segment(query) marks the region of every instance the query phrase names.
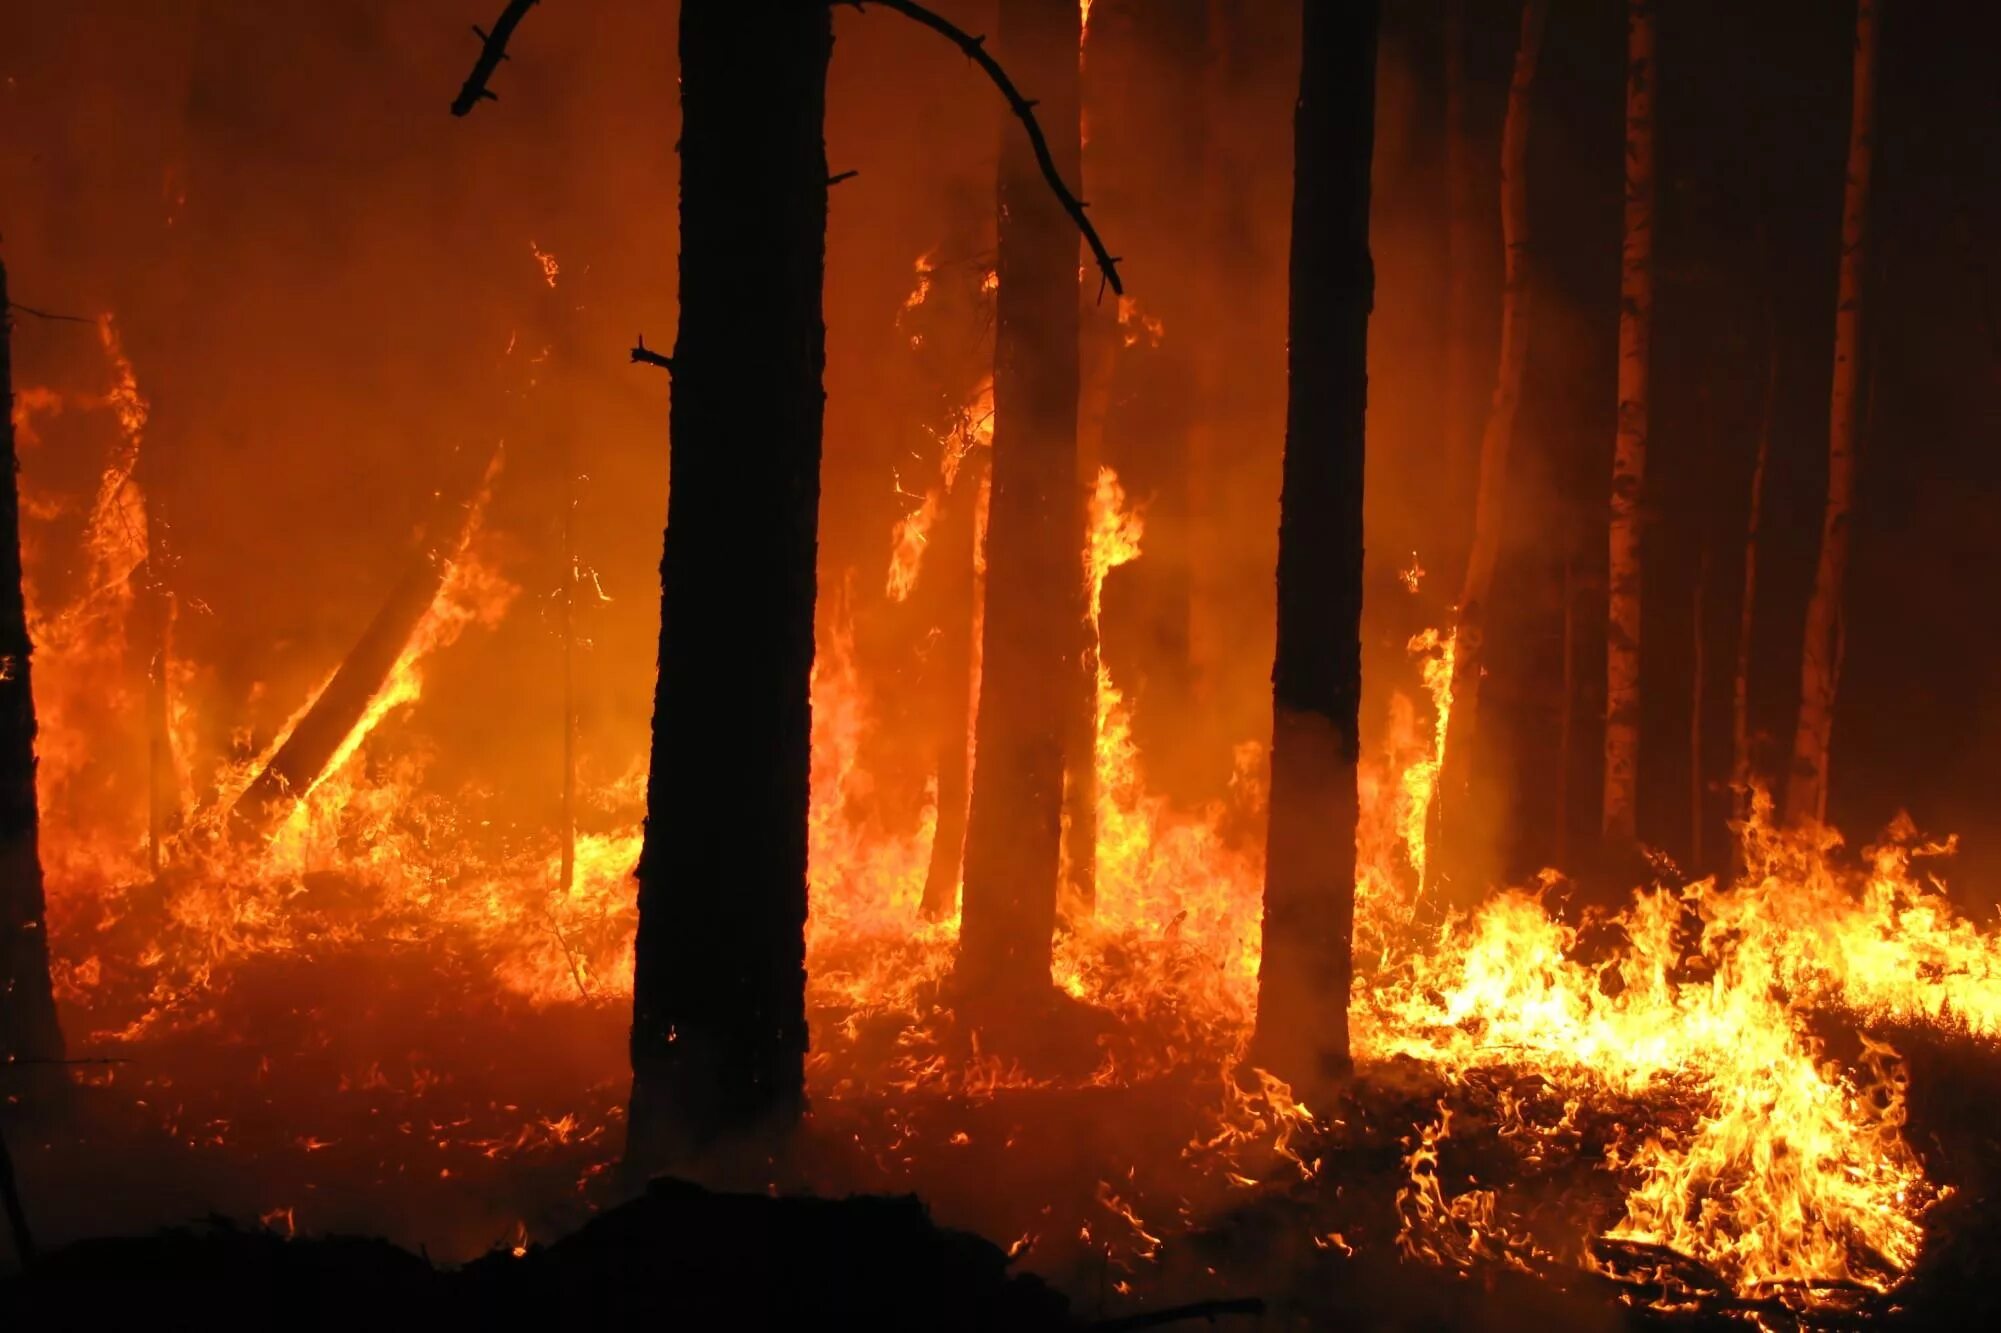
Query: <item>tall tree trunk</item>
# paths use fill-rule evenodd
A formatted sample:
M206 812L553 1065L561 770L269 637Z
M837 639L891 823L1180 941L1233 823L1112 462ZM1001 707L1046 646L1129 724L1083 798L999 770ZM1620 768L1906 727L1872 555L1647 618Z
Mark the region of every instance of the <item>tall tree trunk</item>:
M1440 806L1455 859L1463 859L1465 809L1471 788L1478 728L1481 684L1486 662L1485 630L1502 534L1509 459L1527 360L1530 308L1527 260L1530 241L1526 164L1533 87L1548 10L1548 0L1525 0L1503 129L1500 194L1504 265L1499 357L1494 391L1481 441L1473 533L1459 605L1452 685L1452 708L1443 763Z
M1271 782L1258 1015L1253 1050L1258 1063L1296 1084L1323 1083L1347 1070L1357 825L1367 340L1374 285L1369 233L1375 70L1380 8L1376 0L1307 5L1304 10L1300 91L1295 115L1295 176L1290 259L1288 409L1280 516Z
M1703 733L1706 685L1706 631L1704 607L1710 568L1710 554L1706 543L1700 554L1696 581L1692 595L1692 649L1689 734L1688 738L1690 843L1688 869L1691 874L1700 875L1705 864L1705 794Z
M32 643L27 629L20 541L18 464L12 415L11 333L5 268L0 264L0 548L0 1067L21 1060L60 1060L64 1051L50 980L44 889L38 849L38 812L34 744L37 729L31 678Z
M937 531L928 554L930 576L944 584L940 601L945 609L932 659L939 676L938 706L937 819L920 909L927 920L947 919L957 910L966 832L972 755L969 743L980 678L979 661L983 580L978 570L982 493L988 482L988 449L973 447L961 459L947 495Z
M995 406L982 677L964 871L959 977L973 995L1016 995L1048 987L1060 852L1066 711L1077 691L1081 516L1076 471L1076 432L1079 394L1078 241L1074 227L1044 184L1027 141L1010 126L1000 151ZM1075 0L1000 0L998 34L1002 60L1036 106L1058 173L1074 180L1080 159L1078 49L1081 21Z
M1576 634L1576 610L1578 595L1576 571L1575 532L1566 535L1562 577L1561 656L1561 693L1556 769L1552 780L1556 818L1553 844L1555 866L1562 867L1570 864L1571 803L1571 776L1574 760L1575 719L1577 711Z
M1636 841L1636 793L1640 738L1641 549L1649 411L1648 392L1653 304L1654 127L1652 114L1655 36L1653 0L1629 0L1625 143L1624 231L1619 321L1617 422L1610 497L1606 706L1602 831L1608 843L1624 848Z
M1843 593L1849 546L1849 518L1854 488L1854 457L1860 377L1868 211L1873 158L1877 42L1876 0L1857 0L1850 146L1845 181L1830 412L1827 487L1818 564L1807 611L1798 718L1785 810L1789 823L1824 819L1829 745L1837 681Z
M661 565L662 622L645 836L639 864L628 1170L665 1165L725 1136L783 1132L804 1109L807 822L825 339L822 308L827 202L824 107L833 32L828 7L689 0L680 11L681 110L680 321L673 361L669 511Z
M1759 535L1764 479L1771 446L1778 379L1779 355L1775 319L1768 321L1768 377L1750 482L1743 554L1743 580L1733 677L1732 712L1732 810L1734 820L1740 823L1750 818L1754 769L1751 748L1750 701L1750 675L1757 596ZM1735 868L1741 872L1742 836L1733 838Z
M1449 544L1456 554L1464 541L1456 527L1468 517L1457 506L1464 503L1477 458L1474 310L1477 290L1475 255L1481 245L1482 217L1477 192L1468 95L1466 0L1446 0L1444 32L1446 265L1444 424L1447 473L1454 489L1453 534Z
M561 446L561 461L564 469L561 530L563 578L561 620L562 678L561 685L562 735L560 887L567 893L574 886L577 824L576 814L578 714L575 669L577 626L576 595L580 570L575 543L576 469L571 434L565 430Z

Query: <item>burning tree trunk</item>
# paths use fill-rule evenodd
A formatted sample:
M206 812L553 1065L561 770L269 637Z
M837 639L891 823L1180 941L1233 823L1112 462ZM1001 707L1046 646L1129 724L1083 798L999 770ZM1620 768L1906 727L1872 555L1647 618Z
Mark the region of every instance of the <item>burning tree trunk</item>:
M1648 423L1648 382L1653 303L1652 278L1652 234L1654 195L1654 136L1652 114L1654 46L1653 0L1629 0L1625 143L1624 232L1620 302L1617 423L1610 498L1606 713L1602 832L1610 845L1629 846L1636 838L1636 792L1640 733L1641 543Z
M1296 115L1290 290L1288 419L1281 504L1269 826L1255 1055L1259 1063L1295 1083L1321 1081L1347 1069L1357 825L1367 340L1374 279L1368 234L1378 5L1372 0L1340 5L1308 5L1304 11L1301 83Z
M1484 632L1500 547L1509 455L1526 366L1530 311L1527 257L1530 242L1526 166L1532 92L1549 0L1525 0L1503 130L1501 172L1501 213L1504 254L1504 278L1499 354L1495 388L1481 440L1473 534L1458 610L1449 732L1445 748L1441 806L1448 821L1461 821L1471 782L1485 660ZM1464 843L1456 835L1448 845Z
M726 1135L787 1127L804 1109L807 814L825 331L822 310L828 178L823 131L832 19L825 5L755 5L686 3L680 16L682 134L680 324L672 365L670 506L661 566L662 623L645 837L639 864L628 1167L647 1171Z
M317 698L267 764L237 800L230 820L241 833L267 834L326 771L382 689L439 594L452 562L463 550L476 525L481 499L466 501L464 514L448 524L442 518L432 524L433 537L416 552L395 587ZM489 484L501 458L497 450L489 459L480 487Z
M960 976L974 994L1023 994L1048 987L1060 852L1065 712L1077 686L1081 519L1076 472L1076 432L1079 392L1077 238L1063 208L1048 192L1030 147L1009 130L1000 153L995 410L981 693L977 711L975 765L965 856ZM1001 0L999 42L1014 75L1037 96L1038 117L1053 135L1049 149L1057 173L1072 179L1080 161L1078 44L1080 14L1073 0Z
M11 373L11 328L4 266L0 266L0 459L0 591L0 1067L21 1060L49 1061L63 1058L63 1042L51 989L43 880L39 858L35 742L37 728L30 666L33 646L27 629L20 542L19 503Z
M1807 611L1798 718L1785 811L1790 822L1822 819L1825 813L1827 760L1839 665L1843 589L1848 553L1860 371L1868 212L1873 155L1877 36L1875 0L1858 0L1854 56L1851 134L1844 195L1833 376L1831 389L1827 487L1817 571Z

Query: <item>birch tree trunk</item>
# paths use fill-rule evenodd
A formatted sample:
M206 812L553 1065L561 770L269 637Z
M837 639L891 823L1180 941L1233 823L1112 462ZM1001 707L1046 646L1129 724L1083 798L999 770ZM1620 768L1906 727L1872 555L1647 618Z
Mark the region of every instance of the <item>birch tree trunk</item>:
M976 997L1017 997L1048 990L1060 858L1065 718L1081 687L1078 674L1082 520L1076 474L1077 422L1080 387L1078 328L1078 239L1074 226L1043 181L1028 141L1010 125L1000 149L995 414L986 552L988 568L973 780L964 861L959 980ZM1059 174L1074 180L1081 160L1078 49L1082 26L1075 0L1001 0L998 23L1001 58L1035 106Z
M1629 0L1625 144L1624 230L1619 323L1617 422L1610 497L1606 704L1602 828L1606 843L1624 847L1636 841L1636 792L1640 739L1640 663L1642 616L1642 536L1649 409L1648 390L1653 313L1652 236L1655 192L1653 102L1655 30L1653 0Z
M1845 181L1830 412L1827 488L1817 569L1807 611L1798 718L1784 812L1789 823L1822 820L1825 815L1828 753L1837 681L1845 573L1848 559L1861 357L1868 212L1873 159L1877 43L1876 0L1857 0L1850 145Z
M680 11L681 185L680 322L673 360L669 510L661 567L662 620L645 837L639 862L628 1171L635 1175L686 1157L720 1138L783 1132L804 1110L807 825L825 335L822 308L828 176L822 126L833 31L828 7L690 0Z
M1310 4L1304 8L1300 91L1295 113L1295 171L1290 268L1288 407L1280 517L1270 799L1258 1012L1253 1051L1257 1063L1299 1086L1322 1084L1348 1070L1357 818L1368 324L1374 289L1369 223L1379 2L1356 0L1342 5Z
M1526 165L1533 87L1548 10L1548 0L1525 0L1503 129L1500 192L1504 261L1500 346L1494 391L1481 440L1473 535L1458 610L1452 693L1440 804L1451 844L1462 841L1451 829L1463 821L1464 805L1470 791L1484 669L1486 621L1502 535L1509 458L1526 366L1530 323L1530 289L1526 266L1530 242Z
M21 558L18 479L11 374L11 330L5 268L0 265L0 1068L20 1060L60 1060L65 1053L51 987L43 878L39 860L35 741L37 727L31 677L32 642L27 629Z

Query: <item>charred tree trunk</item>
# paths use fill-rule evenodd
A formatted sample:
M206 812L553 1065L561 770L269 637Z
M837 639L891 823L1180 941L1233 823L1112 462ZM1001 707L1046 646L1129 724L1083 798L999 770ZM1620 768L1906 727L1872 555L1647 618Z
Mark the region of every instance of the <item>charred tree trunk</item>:
M1486 660L1484 633L1501 543L1509 459L1527 361L1530 309L1527 257L1530 243L1526 166L1533 87L1548 10L1548 0L1525 0L1503 129L1500 192L1504 263L1500 345L1495 387L1481 440L1473 533L1459 605L1452 686L1453 704L1443 762L1440 805L1454 859L1463 861L1467 798L1471 790L1478 730L1481 682Z
M1296 114L1289 320L1288 409L1280 519L1270 805L1255 1059L1294 1084L1324 1083L1349 1068L1348 1005L1352 974L1364 545L1363 518L1368 323L1375 287L1368 228L1379 5L1374 0L1338 5L1310 4L1304 9L1301 82Z
M1775 319L1768 323L1770 366L1750 482L1743 554L1743 584L1734 662L1732 704L1732 811L1735 822L1749 820L1755 776L1751 742L1750 707L1750 673L1757 597L1759 533L1764 479L1770 451L1778 378L1779 355ZM1742 838L1733 838L1737 869L1741 870Z
M825 347L822 301L828 185L823 129L832 17L824 5L761 6L690 0L680 13L682 135L680 321L673 365L669 510L661 567L662 623L645 837L639 864L628 1168L639 1174L669 1164L725 1136L783 1132L804 1110L807 817L810 789L810 708Z
M1457 554L1464 539L1458 527L1468 517L1462 509L1476 465L1478 440L1474 318L1477 290L1475 256L1481 245L1482 219L1477 192L1468 94L1466 0L1446 0L1444 33L1446 258L1445 365L1444 395L1446 466L1454 500L1452 546Z
M970 750L971 729L978 692L982 583L978 568L982 493L988 481L987 450L971 447L961 461L947 496L939 530L929 552L934 578L949 582L942 590L946 614L933 655L940 679L937 782L937 819L920 909L927 920L946 920L957 910L966 831L972 757Z
M562 444L563 480L561 533L563 574L561 614L562 692L562 736L560 886L566 893L574 886L577 824L576 809L578 719L575 658L577 631L576 595L579 579L579 565L575 542L576 466L570 436L566 431Z
M438 595L452 565L471 536L480 500L463 500L464 514L432 521L434 537L415 553L401 578L322 691L263 770L251 781L230 812L234 831L253 836L267 834L321 777L389 678ZM497 448L479 484L483 489L500 463Z
M1640 662L1642 575L1642 531L1648 427L1648 386L1653 315L1652 234L1655 191L1652 104L1655 48L1653 0L1629 0L1625 141L1624 229L1619 324L1617 423L1610 496L1606 711L1602 831L1609 846L1629 847L1637 838L1636 801L1640 730Z
M1828 754L1837 681L1843 593L1848 556L1860 374L1868 216L1873 159L1877 38L1875 0L1857 0L1850 146L1845 181L1832 384L1826 497L1817 570L1807 610L1798 717L1785 810L1789 823L1821 819L1825 816Z
M12 415L11 328L4 266L0 266L0 549L0 1067L22 1060L62 1060L64 1049L51 987L43 879L39 860L35 741L37 727L31 677L32 643L27 629L21 555L17 457Z
M1060 853L1065 715L1077 689L1081 514L1076 476L1076 429L1080 385L1077 317L1078 245L1073 225L1045 186L1027 143L1010 131L1000 151L995 409L981 692L977 711L975 761L965 860L959 977L973 995L1016 995L1048 988ZM1012 75L1035 99L1058 173L1073 179L1079 163L1079 10L1073 0L1001 0L998 43Z

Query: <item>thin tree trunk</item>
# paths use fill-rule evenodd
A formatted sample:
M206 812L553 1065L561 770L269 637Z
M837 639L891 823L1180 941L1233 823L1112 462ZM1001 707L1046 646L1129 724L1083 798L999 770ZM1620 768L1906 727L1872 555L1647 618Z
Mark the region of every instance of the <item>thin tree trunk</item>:
M1828 752L1836 690L1850 514L1854 490L1854 460L1867 254L1867 221L1873 160L1877 36L1875 0L1858 0L1854 54L1851 134L1844 195L1830 416L1827 488L1818 563L1806 619L1798 719L1785 809L1789 823L1819 820L1825 808Z
M1610 497L1606 706L1602 831L1609 845L1629 846L1636 840L1636 795L1640 737L1640 680L1642 569L1642 531L1649 410L1648 390L1653 301L1654 132L1652 115L1655 35L1653 0L1629 0L1625 146L1625 200L1619 327L1617 422Z
M1010 127L1000 151L995 405L982 680L964 870L959 978L974 995L1015 996L1048 988L1060 853L1066 711L1077 692L1081 514L1076 476L1076 434L1079 393L1078 244L1075 229L1044 184L1027 142ZM1004 62L1036 105L1059 174L1073 180L1080 162L1078 48L1081 21L1074 0L1000 0L998 38Z
M825 5L755 6L708 1L683 5L680 16L681 107L680 320L673 360L669 510L661 567L662 621L645 835L639 865L627 1168L633 1175L683 1159L725 1136L784 1132L804 1110L807 825L825 337L822 309L828 177L823 132L832 20Z
M940 679L937 778L937 819L920 910L927 920L945 920L957 909L966 831L971 765L971 728L978 691L982 582L978 572L981 494L988 481L987 449L974 447L960 459L928 557L932 576L949 582L941 591L945 617L932 658Z
M18 468L14 430L11 370L11 331L5 268L0 266L0 547L0 1067L21 1060L60 1060L65 1053L51 987L44 890L38 847L38 814L34 744L37 730L31 675L32 642L27 629L21 555Z
M1444 33L1446 254L1447 275L1445 349L1445 423L1446 463L1456 505L1464 502L1477 457L1474 309L1477 289L1475 256L1481 245L1482 217L1477 193L1465 57L1468 40L1465 19L1465 0L1446 0ZM1463 510L1454 508L1454 546L1462 539L1455 528L1468 518Z
M1751 741L1749 684L1757 597L1759 532L1764 479L1771 446L1778 379L1779 355L1775 320L1768 322L1768 377L1750 484L1743 558L1743 587L1733 677L1732 716L1732 818L1740 824L1750 818L1754 777ZM1732 838L1737 855L1741 857L1742 839Z
M563 486L562 545L563 574L561 631L562 641L562 714L561 837L560 886L566 893L574 886L576 846L577 737L578 721L575 680L576 594L578 579L578 562L575 544L576 468L570 434L566 431L562 443Z
M1570 865L1570 780L1574 757L1574 740L1576 705L1576 613L1577 593L1575 539L1567 537L1563 568L1563 597L1561 643L1561 711L1558 730L1558 759L1553 779L1556 822L1554 845L1554 865L1561 867Z
M1280 518L1270 803L1255 1060L1296 1085L1323 1083L1348 1069L1358 787L1367 334L1375 283L1368 235L1379 4L1375 0L1339 5L1310 4L1304 9L1300 92L1296 108L1289 316L1288 411Z
M1526 264L1530 242L1526 164L1533 87L1549 0L1525 0L1503 130L1500 191L1504 262L1500 346L1495 386L1481 441L1473 536L1459 602L1452 688L1453 699L1440 801L1451 844L1464 844L1451 826L1464 824L1466 798L1471 790L1486 651L1485 630L1502 534L1509 457L1527 362L1531 296Z
M1699 875L1705 862L1704 755L1703 734L1706 676L1706 634L1704 618L1704 604L1709 574L1710 554L1706 545L1700 555L1697 577L1692 596L1692 622L1691 713L1688 742L1689 764L1690 872Z

